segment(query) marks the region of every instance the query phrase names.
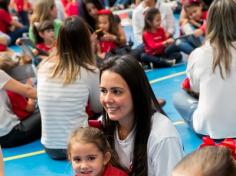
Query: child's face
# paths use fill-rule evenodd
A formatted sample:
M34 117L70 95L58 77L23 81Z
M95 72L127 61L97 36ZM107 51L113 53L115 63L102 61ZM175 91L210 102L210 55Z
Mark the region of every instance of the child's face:
M108 152L105 154L102 153L95 144L91 143L87 143L77 142L71 146L71 158L72 166L74 170L78 176L102 176L102 174L104 170L105 165L109 162L110 158L110 153Z
M202 8L199 4L199 6L192 6L188 7L185 9L186 11L187 16L191 19L194 20L199 21L201 19L202 13Z
M88 13L92 18L97 19L97 12L98 10L93 3L88 3L86 4L86 8L88 12Z
M98 27L104 31L107 32L109 31L110 23L109 25L109 20L107 15L99 15L98 18Z
M40 34L40 38L41 36L45 42L46 41L50 42L51 40L51 42L55 40L54 31L53 29L48 29L44 30L45 31L38 33Z
M156 28L160 28L161 24L161 16L162 15L159 14L155 15L155 16L152 22L152 24L153 28L158 29Z

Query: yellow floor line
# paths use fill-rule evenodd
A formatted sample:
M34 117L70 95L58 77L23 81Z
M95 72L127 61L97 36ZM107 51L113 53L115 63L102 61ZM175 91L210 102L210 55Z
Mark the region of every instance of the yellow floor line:
M187 74L186 73L186 71L181 71L183 72L180 72L166 76L159 78L149 81L150 83L151 84L152 84L165 80L175 77L183 75Z
M4 158L4 161L7 161L19 159L29 157L41 154L44 154L45 152L45 150L39 150L41 151L37 151L29 153L18 155Z
M176 125L182 125L186 123L182 120L178 121L177 121L172 124Z

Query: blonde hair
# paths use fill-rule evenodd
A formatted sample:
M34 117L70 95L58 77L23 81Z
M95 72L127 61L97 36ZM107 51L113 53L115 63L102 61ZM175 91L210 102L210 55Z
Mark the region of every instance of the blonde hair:
M236 41L236 31L235 33L236 25L236 0L214 0L209 10L209 12L207 22L207 29L206 36L213 48L213 64L212 68L213 72L215 71L217 67L219 67L221 76L224 80L225 74L229 75L231 71L232 57L231 50L230 52L231 47L235 48L231 42ZM224 69L224 74L223 72Z
M69 160L71 160L71 148L73 144L82 142L85 143L91 143L95 145L99 150L101 152L105 155L108 151L111 155L111 158L110 163L115 166L117 165L117 158L114 157L114 153L111 148L103 132L100 130L96 128L90 127L81 127L77 129L76 129L70 136L67 148L67 155Z
M31 18L31 24L34 24L36 22L41 22L47 20L53 20L51 14L50 14L52 9L55 5L55 4L54 0L37 0L35 6L33 10L33 14Z
M229 149L225 147L213 146L206 146L189 154L182 159L176 166L173 171L173 173L183 173L188 174L192 176L197 176L192 174L193 169L197 170L198 174L202 176L235 176L236 174L236 162L233 157L232 153Z

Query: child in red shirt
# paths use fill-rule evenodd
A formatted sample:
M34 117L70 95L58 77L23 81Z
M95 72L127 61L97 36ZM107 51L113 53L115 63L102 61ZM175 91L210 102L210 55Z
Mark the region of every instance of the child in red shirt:
M30 98L23 97L23 96L14 92L7 90L6 91L7 95L11 105L12 110L17 116L20 120L23 120L30 116L35 110L35 100ZM29 79L27 82L27 83L32 85L32 81Z
M121 170L111 165L113 164L117 164L114 157L112 155L111 149L109 144L103 132L96 128L89 127L83 128L83 127L75 130L72 134L69 140L67 151L68 151L68 157L72 164L72 166L75 172L76 176L88 175L99 176L128 176L128 174Z
M152 62L155 66L159 67L160 66L172 66L174 65L176 61L180 61L182 56L181 55L178 48L174 43L174 39L170 38L167 38L166 35L165 30L160 26L161 22L161 16L160 11L156 8L150 8L145 14L145 23L143 35L144 47L145 53L141 55L141 60L144 62Z
M126 44L126 39L125 34L122 28L115 20L114 16L110 10L102 9L97 12L98 16L98 20L97 24L99 31L100 29L100 35L98 32L97 35L98 42L97 49L97 55L102 59L104 59L106 54L107 53L114 49L118 47Z
M47 20L42 22L37 25L36 26L37 31L34 31L36 38L36 47L46 52L50 52L55 45L55 41L54 28L53 21L49 20Z

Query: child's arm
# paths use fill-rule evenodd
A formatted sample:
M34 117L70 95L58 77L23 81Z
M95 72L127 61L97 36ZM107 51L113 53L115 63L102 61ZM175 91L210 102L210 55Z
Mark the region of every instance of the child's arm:
M35 105L36 103L35 99L29 98L27 102L27 105L25 109L27 112L34 112L35 109Z
M121 25L117 26L119 27L118 33L118 37L119 36L117 41L115 42L118 43L120 45L125 45L126 43L126 36L124 31Z

